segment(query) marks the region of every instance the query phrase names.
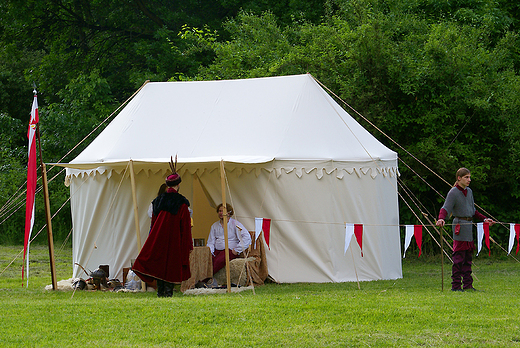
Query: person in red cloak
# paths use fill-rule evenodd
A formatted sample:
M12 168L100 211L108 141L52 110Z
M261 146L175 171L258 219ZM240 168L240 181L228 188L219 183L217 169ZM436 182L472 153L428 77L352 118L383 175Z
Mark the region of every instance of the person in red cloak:
M191 277L189 259L189 255L193 247L191 231L191 220L188 208L190 203L185 197L178 192L181 178L172 167L174 173L166 178L167 191L161 194L152 202L153 210L150 233L139 255L135 261L132 269L143 281L150 283L157 279L157 297L172 297L175 283L179 283Z

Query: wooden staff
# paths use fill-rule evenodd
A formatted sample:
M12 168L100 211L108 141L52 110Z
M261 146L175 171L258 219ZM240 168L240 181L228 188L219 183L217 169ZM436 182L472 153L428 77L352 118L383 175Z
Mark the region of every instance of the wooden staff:
M445 290L444 289L444 257L443 240L443 236L444 226L440 226L439 232L440 234L440 239L441 257L441 291Z
M40 139L39 125L38 123L36 135L38 140L39 148L39 152L40 162L42 165L42 180L44 197L45 213L46 217L47 231L49 250L51 273L52 284L53 290L57 289L56 273L54 251L53 240L52 225L51 221L52 219L50 211L50 205L47 179L46 166L42 158L41 144Z
M227 289L227 293L231 293L230 270L229 262L230 263L229 257L228 236L228 228L227 226L228 222L228 218L227 214L228 214L226 206L226 199L225 180L224 163L221 159L220 165L221 185L222 195L223 217L224 238L225 240L225 253L226 271Z

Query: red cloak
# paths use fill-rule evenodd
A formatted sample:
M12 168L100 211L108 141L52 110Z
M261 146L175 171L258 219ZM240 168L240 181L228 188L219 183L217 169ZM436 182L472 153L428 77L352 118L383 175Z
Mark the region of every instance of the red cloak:
M172 283L177 283L191 278L189 259L189 254L193 248L193 244L191 232L191 220L188 208L188 201L181 195L176 192L163 194L164 197L173 199L178 202L179 196L183 198L186 203L177 204L177 212L157 209L155 200L150 233L139 255L135 261L132 269L144 282L151 283L154 279L158 279Z

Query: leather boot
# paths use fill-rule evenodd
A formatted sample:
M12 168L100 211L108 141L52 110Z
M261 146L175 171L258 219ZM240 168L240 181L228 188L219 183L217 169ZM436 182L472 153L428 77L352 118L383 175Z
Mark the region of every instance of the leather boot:
M165 297L165 282L161 280L157 279L157 296L160 297Z
M164 296L167 297L172 297L174 288L174 283L164 282Z

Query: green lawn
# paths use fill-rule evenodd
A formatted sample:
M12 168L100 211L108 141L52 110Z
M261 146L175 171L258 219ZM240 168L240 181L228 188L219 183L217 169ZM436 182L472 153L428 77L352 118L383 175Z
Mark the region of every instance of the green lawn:
M363 282L359 291L356 283L316 284L269 284L256 288L256 296L250 291L234 294L188 296L178 293L172 298L157 298L154 293L122 293L77 291L73 297L71 292L45 291L43 286L51 284L46 247L31 247L30 287L23 287L20 277L21 257L5 270L22 248L0 246L0 296L1 306L0 347L70 347L75 346L127 347L347 347L520 347L520 328L519 263L513 259L495 260L484 257L476 258L475 272L478 279L474 284L481 292L454 293L450 291L450 265L445 266L445 290L441 291L440 262L410 257L403 261L403 280ZM58 280L70 278L71 273L71 249L56 250Z

